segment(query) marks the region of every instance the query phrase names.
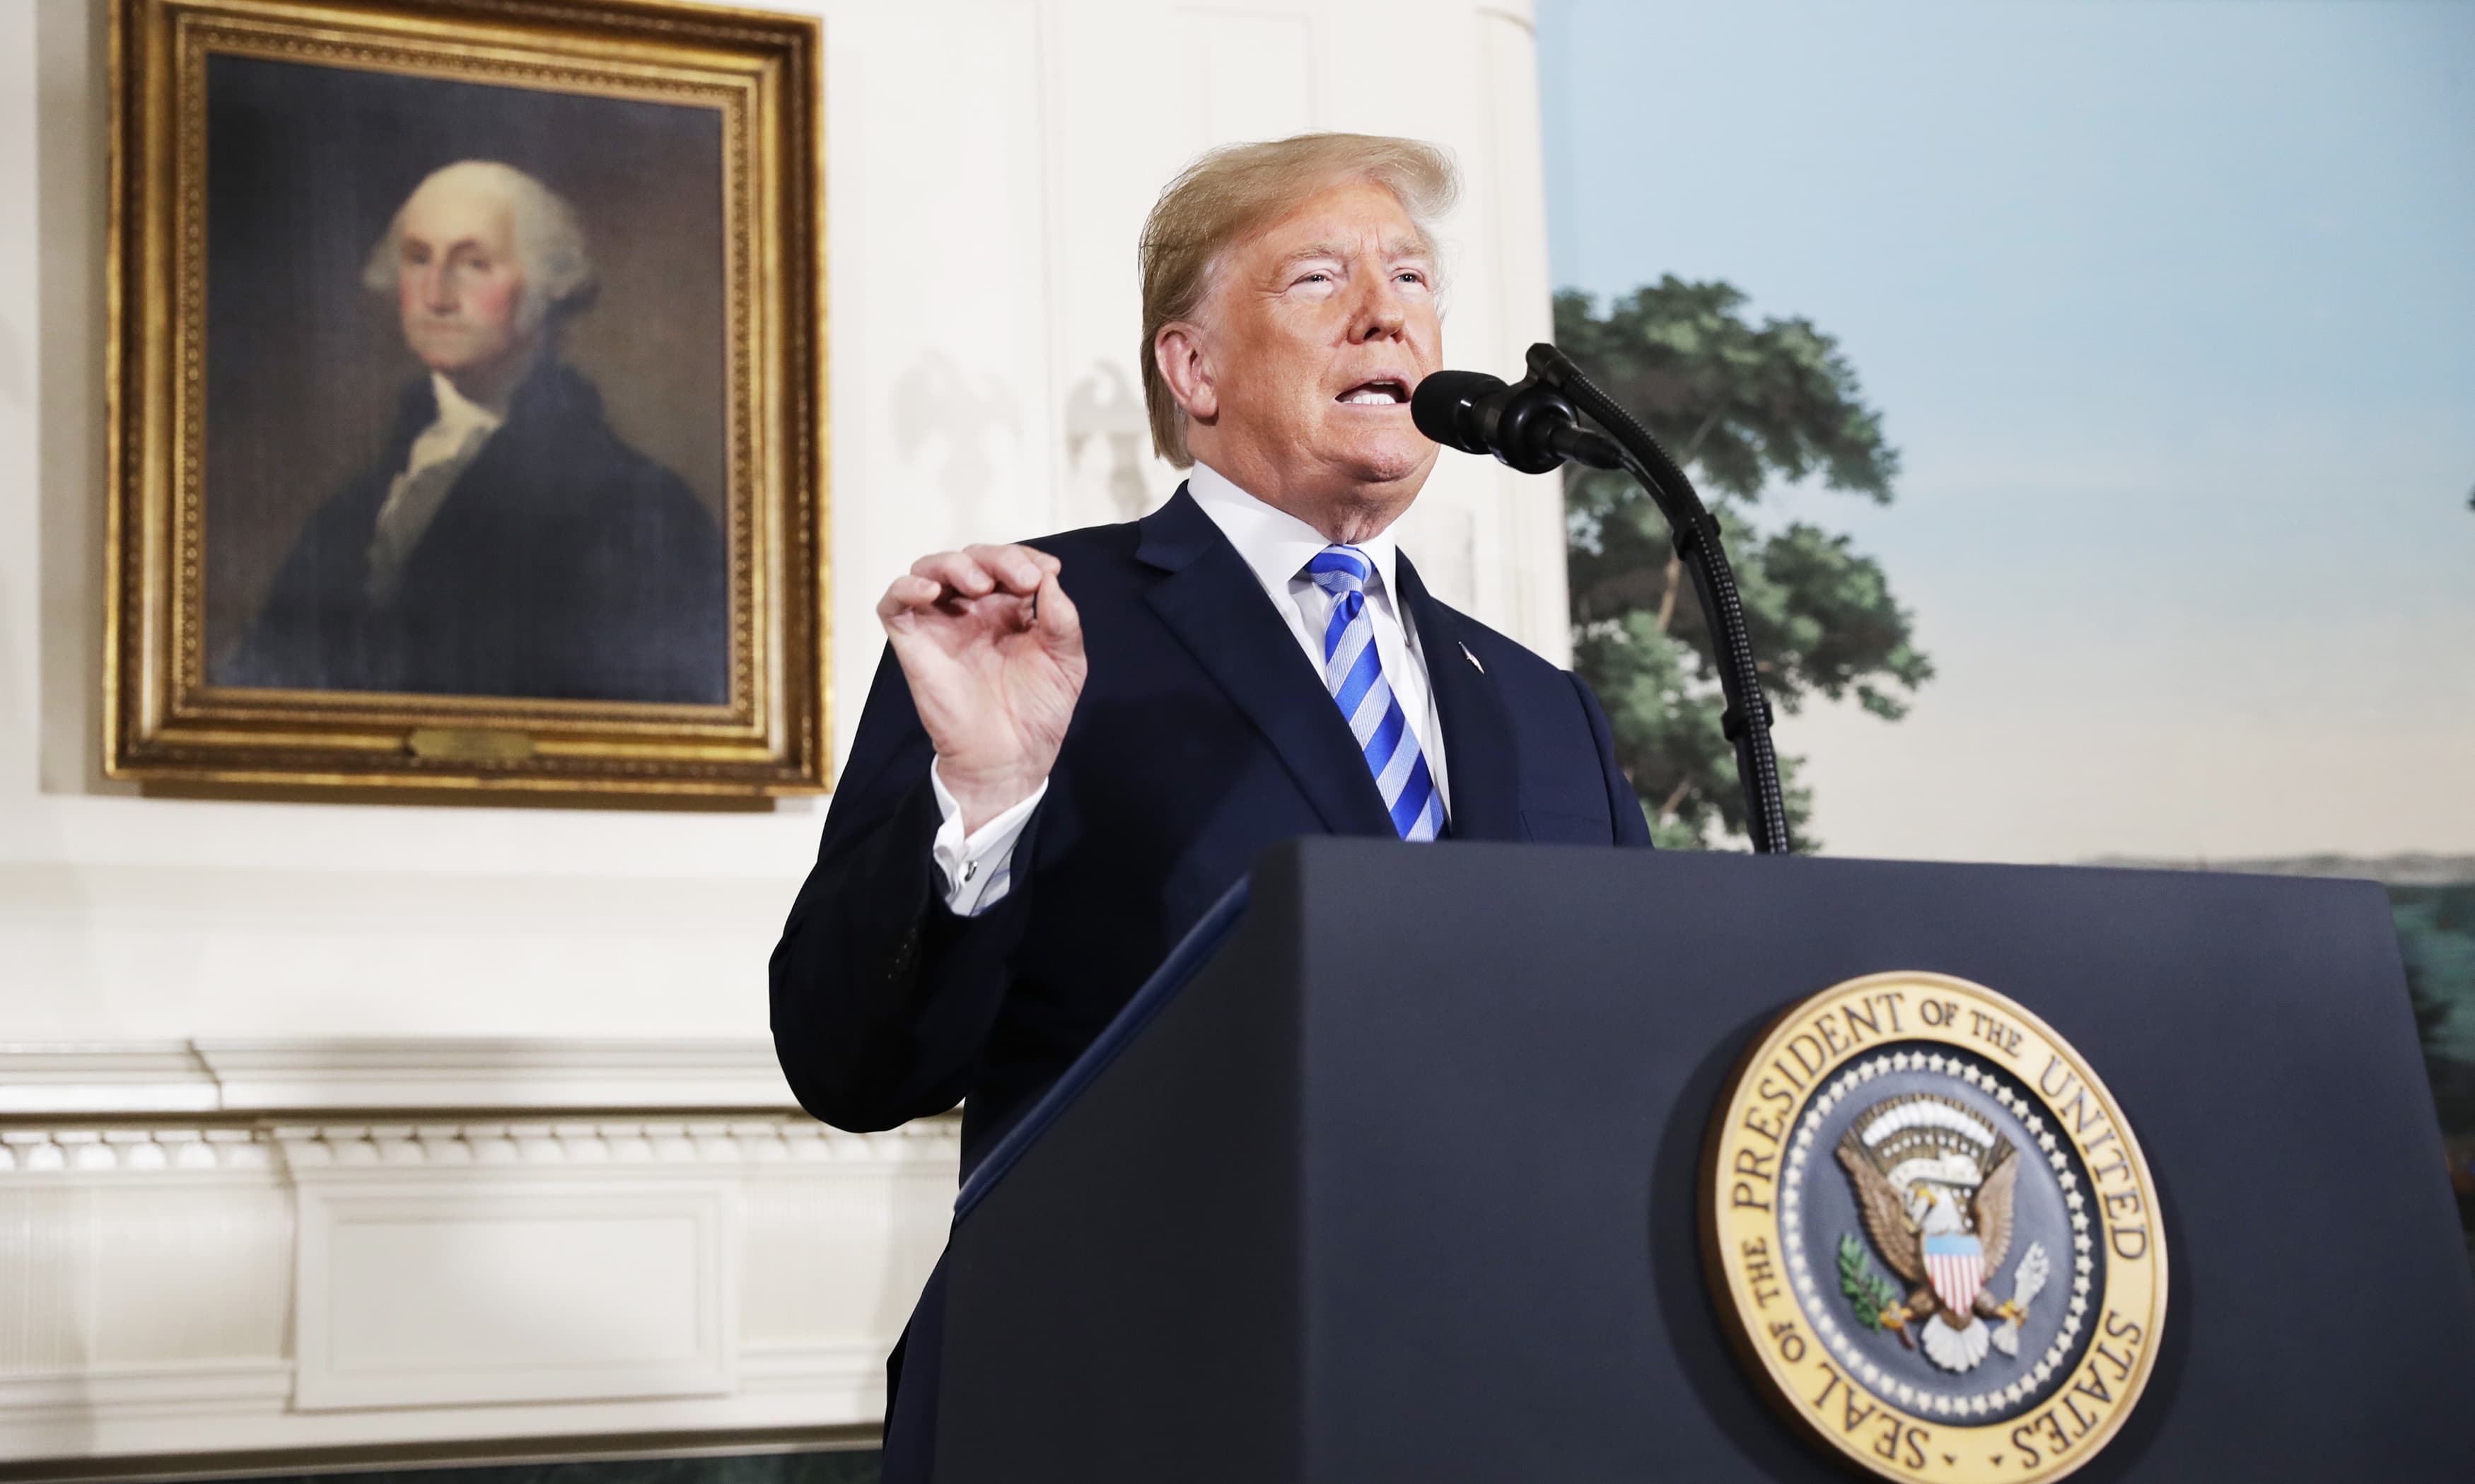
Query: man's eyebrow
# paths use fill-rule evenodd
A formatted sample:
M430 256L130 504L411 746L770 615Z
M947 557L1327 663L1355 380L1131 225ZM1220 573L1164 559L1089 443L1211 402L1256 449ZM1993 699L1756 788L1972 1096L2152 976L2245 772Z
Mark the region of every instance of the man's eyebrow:
M1304 245L1285 255L1279 262L1285 268L1302 262L1318 258L1344 258L1350 255L1350 246L1343 242L1333 240Z
M432 251L450 255L461 249L469 248L486 254L492 251L490 245L477 236L468 234L442 245L407 231L402 236L401 240L405 246L417 242Z
M1302 262L1321 258L1347 258L1355 255L1356 245L1348 241L1327 240L1303 246L1284 255L1279 264L1285 269ZM1425 237L1419 236L1388 241L1382 245L1382 255L1389 262L1405 258L1433 256L1433 246Z

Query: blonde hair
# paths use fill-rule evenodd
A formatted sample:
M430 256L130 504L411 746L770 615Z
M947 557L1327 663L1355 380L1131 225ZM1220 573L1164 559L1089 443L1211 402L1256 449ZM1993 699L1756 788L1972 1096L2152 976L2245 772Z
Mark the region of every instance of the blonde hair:
M527 284L517 311L520 328L529 331L552 311L581 309L589 304L596 280L578 217L568 202L529 174L499 161L469 159L449 164L429 174L406 197L364 265L363 285L378 293L396 289L404 217L415 199L434 189L477 189L501 201L510 212L514 249Z
M1186 441L1186 419L1159 368L1155 348L1160 331L1170 323L1193 319L1211 295L1227 250L1257 230L1278 220L1328 186L1348 180L1368 180L1391 191L1434 251L1434 222L1449 210L1458 191L1458 178L1450 155L1440 147L1408 138L1320 132L1275 141L1235 144L1213 150L1191 163L1164 188L1145 221L1138 245L1142 314L1141 374L1155 451L1180 469L1193 464Z

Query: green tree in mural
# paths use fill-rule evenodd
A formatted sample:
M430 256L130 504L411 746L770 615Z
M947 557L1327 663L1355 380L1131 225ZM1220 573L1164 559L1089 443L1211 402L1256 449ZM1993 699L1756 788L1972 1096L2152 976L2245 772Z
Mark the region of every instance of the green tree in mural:
M2390 887L2389 892L2407 984L2443 1131L2455 1135L2475 1134L2475 1063L2466 1059L2467 1039L2459 1022L2475 1019L2475 883L2444 887Z
M1855 700L1885 720L1904 715L1907 695L1933 674L1878 564L1840 537L1800 521L1775 526L1756 518L1765 490L1807 479L1887 505L1899 464L1837 343L1802 319L1750 321L1742 293L1723 281L1686 282L1671 276L1600 307L1590 296L1567 290L1555 301L1556 341L1602 387L1638 414L1693 479L1723 526L1770 698L1791 714L1812 695ZM1568 555L1576 665L1607 708L1616 750L1664 847L1707 847L1744 829L1741 796L1703 616L1656 508L1623 474L1567 467ZM1810 793L1796 781L1796 759L1782 758L1791 821L1804 849Z

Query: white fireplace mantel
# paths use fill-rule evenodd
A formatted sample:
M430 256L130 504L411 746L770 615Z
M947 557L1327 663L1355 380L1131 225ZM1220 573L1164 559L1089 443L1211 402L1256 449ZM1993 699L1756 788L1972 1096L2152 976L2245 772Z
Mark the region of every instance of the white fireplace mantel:
M561 1451L712 1446L738 1439L865 1441L882 1415L882 1363L942 1242L958 1154L951 1118L866 1136L826 1129L795 1107L765 1043L512 1040L261 1041L0 1047L0 1264L14 1291L0 1295L0 1464L85 1475L244 1460L478 1457L525 1441Z

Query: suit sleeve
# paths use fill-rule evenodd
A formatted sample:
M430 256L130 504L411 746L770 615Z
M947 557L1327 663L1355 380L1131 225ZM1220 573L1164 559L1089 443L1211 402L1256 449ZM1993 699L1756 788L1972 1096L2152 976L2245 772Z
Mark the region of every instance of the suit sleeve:
M959 917L945 906L945 885L931 859L942 816L928 773L934 753L913 709L906 683L889 649L882 659L823 831L819 859L799 892L770 963L771 1014L778 1058L800 1104L823 1122L856 1131L881 1130L952 1107L968 1090L1006 990L1008 961L1019 942L1032 892L1027 871L1017 873L1005 897L977 917ZM1016 843L1014 860L1028 864L1039 821L1038 809Z
M1571 680L1585 713L1599 759L1614 830L1614 845L1651 848L1652 837L1648 819L1630 781L1615 758L1610 724L1588 684L1579 674L1571 674Z

